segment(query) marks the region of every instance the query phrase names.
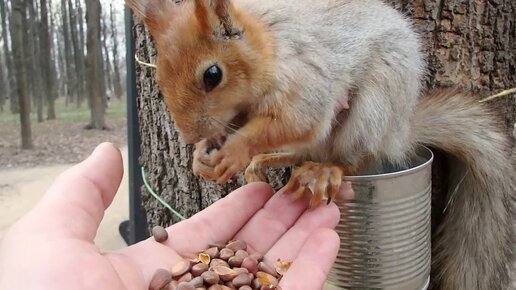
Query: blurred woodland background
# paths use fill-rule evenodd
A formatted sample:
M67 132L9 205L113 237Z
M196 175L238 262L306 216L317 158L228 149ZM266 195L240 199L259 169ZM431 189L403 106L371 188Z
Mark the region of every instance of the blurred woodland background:
M36 164L77 162L90 153L96 144L102 141L111 141L125 147L125 114L126 76L124 16L124 1L92 0L0 0L0 167L31 166Z

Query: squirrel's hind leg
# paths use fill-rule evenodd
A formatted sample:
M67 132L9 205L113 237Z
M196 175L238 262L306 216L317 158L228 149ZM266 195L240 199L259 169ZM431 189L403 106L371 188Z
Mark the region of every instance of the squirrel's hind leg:
M266 168L278 168L297 165L302 162L301 158L297 156L293 153L287 152L277 153L260 154L253 157L250 163L245 172L245 179L247 183L256 182L268 182L265 172Z

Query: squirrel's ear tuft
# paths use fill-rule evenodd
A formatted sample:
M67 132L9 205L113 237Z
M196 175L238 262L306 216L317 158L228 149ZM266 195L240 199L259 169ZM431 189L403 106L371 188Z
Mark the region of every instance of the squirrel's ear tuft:
M136 14L143 18L146 18L147 7L149 3L149 0L125 0L125 2L133 11Z
M160 14L170 3L175 3L176 5L180 4L185 0L125 0L125 3L132 9L134 13L145 19L153 18Z
M196 10L196 15L203 28L219 37L226 39L237 39L241 37L242 29L235 20L234 13L234 8L230 0L195 0Z

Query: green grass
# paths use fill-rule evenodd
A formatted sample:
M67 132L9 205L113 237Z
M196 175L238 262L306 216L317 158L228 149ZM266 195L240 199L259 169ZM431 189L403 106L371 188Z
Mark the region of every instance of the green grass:
M88 122L90 119L90 110L85 102L81 107L77 108L75 104L66 105L63 97L56 100L55 107L57 119L72 122ZM106 111L106 117L113 119L121 119L126 117L126 104L125 100L112 100ZM19 115L10 113L8 105L4 107L4 112L0 112L0 122L10 122L19 120ZM31 115L31 120L37 121L36 109L33 104ZM46 117L46 106L44 109L44 117Z

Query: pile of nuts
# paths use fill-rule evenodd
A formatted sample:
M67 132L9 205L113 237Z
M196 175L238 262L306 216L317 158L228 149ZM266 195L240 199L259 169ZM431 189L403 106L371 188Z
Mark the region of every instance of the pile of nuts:
M239 240L233 240L226 243L213 243L205 250L199 253L192 259L184 258L179 262L170 270L160 269L156 271L150 283L149 290L261 290L280 290L279 282L283 275L288 269L291 263L278 260L274 268L263 261L263 256L255 253L251 254L247 252L247 245L245 241ZM161 242L166 240L166 230L160 227L153 228L153 234L156 240Z

